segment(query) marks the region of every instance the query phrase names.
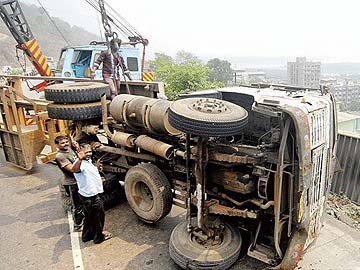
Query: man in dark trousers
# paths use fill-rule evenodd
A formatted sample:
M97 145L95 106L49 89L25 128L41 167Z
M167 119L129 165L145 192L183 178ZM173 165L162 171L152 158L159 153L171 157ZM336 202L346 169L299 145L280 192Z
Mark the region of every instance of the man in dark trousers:
M120 88L120 74L123 73L130 81L131 79L130 72L127 68L125 64L124 60L120 53L121 39L112 39L110 44L111 52L107 51L102 51L99 57L95 60L91 74L91 78L94 78L96 70L100 67L101 63L103 63L102 71L102 75L105 82L108 83L111 91L111 100L117 95Z
M74 168L78 171L74 173L79 189L79 194L84 210L84 215L85 215L81 241L86 242L93 240L96 245L111 238L111 234L107 232L103 232L105 217L104 206L100 194L103 193L103 186L101 177L97 168L91 161L92 151L90 144L82 144L80 149L77 153L78 157L74 164Z
M72 203L72 211L74 223L74 231L80 231L84 217L83 211L78 192L78 187L75 179L73 174L76 170L73 165L77 157L76 153L71 149L69 141L66 136L58 136L54 139L58 149L55 159L58 166L64 174L64 180L63 184L66 191L70 196Z

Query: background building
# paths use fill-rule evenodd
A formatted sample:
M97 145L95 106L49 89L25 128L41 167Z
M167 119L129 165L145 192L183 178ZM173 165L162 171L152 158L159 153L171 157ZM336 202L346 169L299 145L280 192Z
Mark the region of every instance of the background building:
M330 91L335 94L336 101L340 103L340 109L343 111L360 111L360 82L347 79L338 79L340 80L332 79L322 79L321 84L329 87Z
M315 88L320 88L320 84L321 62L310 62L306 61L306 57L297 57L295 62L287 62L287 78L288 84L304 87Z
M266 82L266 73L263 71L251 71L247 70L237 69L238 70L233 70L233 75L232 84L246 84L257 83Z

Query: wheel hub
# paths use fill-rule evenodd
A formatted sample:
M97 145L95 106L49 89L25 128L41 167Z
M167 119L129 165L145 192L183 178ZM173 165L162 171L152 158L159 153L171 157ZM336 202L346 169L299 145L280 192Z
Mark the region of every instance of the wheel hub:
M149 188L144 182L140 181L135 185L135 194L134 194L137 199L136 202L140 208L141 209L144 211L149 211L153 206L154 202L152 194Z
M212 236L209 236L204 233L201 229L197 228L196 228L190 233L191 241L195 243L199 244L205 248L213 248L217 246L220 246L223 242L223 237L224 227L225 226L221 225L218 227L212 228L213 232Z
M218 114L223 113L229 110L225 104L220 100L210 99L201 99L197 100L191 105L192 109L196 110L196 111L208 113L213 114Z

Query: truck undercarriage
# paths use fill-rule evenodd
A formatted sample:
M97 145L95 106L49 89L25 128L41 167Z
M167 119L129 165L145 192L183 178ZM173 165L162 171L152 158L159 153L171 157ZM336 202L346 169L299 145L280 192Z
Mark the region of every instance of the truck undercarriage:
M304 250L316 236L320 228L326 193L331 177L331 165L336 137L336 130L332 127L335 117L333 99L328 93L312 93L299 89L295 90L243 87L193 93L175 101L157 99L157 91L149 91L144 84L142 93L120 95L110 102L106 98L105 90L100 103L97 98L97 117L81 117L73 113L73 108L89 107L95 101L74 104L64 98L67 89L55 90L56 94L48 108L59 108L52 111L51 118L67 120L68 130L74 140L91 144L94 151L94 161L104 176L123 182L126 197L131 208L140 219L147 223L156 223L169 213L173 204L186 209L186 219L175 227L170 237L169 250L171 258L182 268L197 269L227 269L238 259L241 249L246 248L248 255L272 265L277 265L282 269L293 269ZM242 239L246 235L250 240L250 245L244 246Z

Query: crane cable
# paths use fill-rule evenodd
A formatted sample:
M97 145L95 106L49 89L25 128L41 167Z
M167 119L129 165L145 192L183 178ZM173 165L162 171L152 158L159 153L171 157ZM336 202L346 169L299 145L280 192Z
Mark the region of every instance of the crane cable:
M16 47L16 56L18 63L20 66L22 70L24 75L28 75L26 73L27 66L26 65L26 59L27 59L25 55L25 51L21 50L23 54L23 62L25 63L21 63L19 53L18 55L19 49L20 48ZM26 79L24 80L26 84L30 90L33 89L34 85L30 82L28 82L30 81Z
M107 15L107 19L112 23L123 36L128 38L128 36L132 35L131 31L124 26L122 27L119 26L110 15ZM99 7L98 6L98 2L97 4L96 0L84 0L89 4L97 11L101 14L101 11ZM122 23L118 21L119 25L120 24ZM127 32L124 30L125 29L129 32Z
M123 36L128 38L132 36L137 36L141 39L143 39L142 35L122 16L116 11L105 1L104 2L105 6L106 5L108 12L107 18ZM85 0L88 4L92 6L95 10L101 13L96 0Z
M68 41L63 34L56 24L51 17L47 11L43 6L40 1L41 0L37 0L38 3L44 11L47 16L52 23L55 27L63 39L66 43L68 46L69 44L69 42Z

